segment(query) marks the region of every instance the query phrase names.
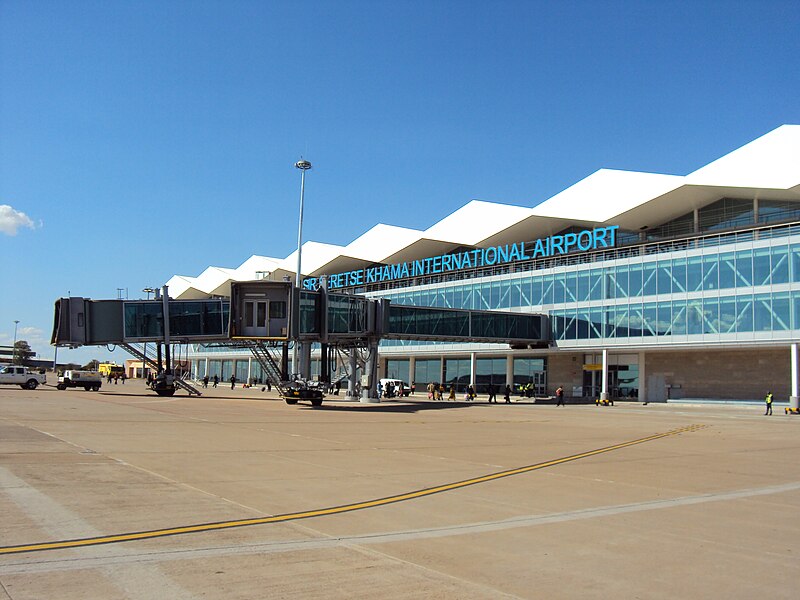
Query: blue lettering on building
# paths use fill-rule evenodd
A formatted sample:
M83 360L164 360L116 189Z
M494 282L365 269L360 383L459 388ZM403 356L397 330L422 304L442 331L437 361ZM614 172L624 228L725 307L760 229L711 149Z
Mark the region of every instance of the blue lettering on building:
M423 259L350 271L328 276L328 288L333 289L360 286L373 283L448 272L468 268L497 265L525 260L550 257L577 251L583 252L616 246L616 231L619 226L608 226L537 239L531 243L521 242L440 255ZM306 278L302 285L304 289L314 290L319 287L319 278Z

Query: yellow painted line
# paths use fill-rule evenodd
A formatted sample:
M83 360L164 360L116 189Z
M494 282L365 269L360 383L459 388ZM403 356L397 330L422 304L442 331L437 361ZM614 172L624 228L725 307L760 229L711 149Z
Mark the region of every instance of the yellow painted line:
M247 519L210 523L86 538L0 547L0 555L83 547L139 540L273 523L277 523L322 516L338 514L410 500L525 473L613 451L659 439L704 428L704 425L690 425L669 431L565 457L456 482L377 499L334 507Z

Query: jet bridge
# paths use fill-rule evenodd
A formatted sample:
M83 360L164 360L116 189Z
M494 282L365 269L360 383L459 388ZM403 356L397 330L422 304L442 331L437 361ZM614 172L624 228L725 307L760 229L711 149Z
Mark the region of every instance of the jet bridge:
M172 342L248 348L261 365L264 372L289 404L308 399L316 406L323 402L322 385L329 380L327 355L330 350L350 352L352 357L362 352L362 381L355 381L356 360L351 358L350 389L355 396L359 386L370 394L375 394L378 345L381 339L399 339L441 342L500 343L516 347L546 347L550 336L548 316L537 314L395 305L385 299L372 299L357 295L329 293L324 286L318 291L298 290L290 282L258 281L231 283L231 297L196 300L171 300L165 285L161 297L151 300L93 300L81 297L62 298L56 301L54 325L51 343L56 346L119 345L151 367L159 374L152 388L161 395L172 395L178 386L200 396L199 391L187 383L172 377L169 349ZM310 345L320 343L323 372L318 383L310 380ZM288 374L288 345L296 343L301 350L299 364L292 366L296 373ZM156 358L146 356L146 344L155 344Z

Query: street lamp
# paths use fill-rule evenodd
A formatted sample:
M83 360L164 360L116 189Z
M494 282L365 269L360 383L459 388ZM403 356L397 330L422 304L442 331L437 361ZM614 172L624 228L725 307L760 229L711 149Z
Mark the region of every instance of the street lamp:
M312 168L312 164L302 158L294 164L295 167L301 171L301 182L298 231L297 254L296 283L297 292L299 295L301 283L301 263L302 241L303 212L304 206L304 183L306 171ZM293 345L292 362L292 369L299 374L298 363L298 341L296 338Z
M15 327L14 332L14 339L12 349L12 364L17 364L16 358L17 354L16 344L17 338L17 327L20 320L14 320Z
M141 372L143 380L144 378L145 380L146 360L147 342L145 341L143 345L143 349L142 370ZM149 300L151 293L155 294L157 290L151 287L147 287L141 290L147 294L147 300Z

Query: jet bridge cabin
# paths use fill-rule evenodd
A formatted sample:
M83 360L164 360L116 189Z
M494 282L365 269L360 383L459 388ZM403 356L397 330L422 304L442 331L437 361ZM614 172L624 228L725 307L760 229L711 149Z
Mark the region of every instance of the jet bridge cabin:
M287 341L294 329L291 325L291 316L297 312L293 308L293 285L289 282L270 282L257 281L253 282L233 282L231 287L230 339L255 339L279 341Z

